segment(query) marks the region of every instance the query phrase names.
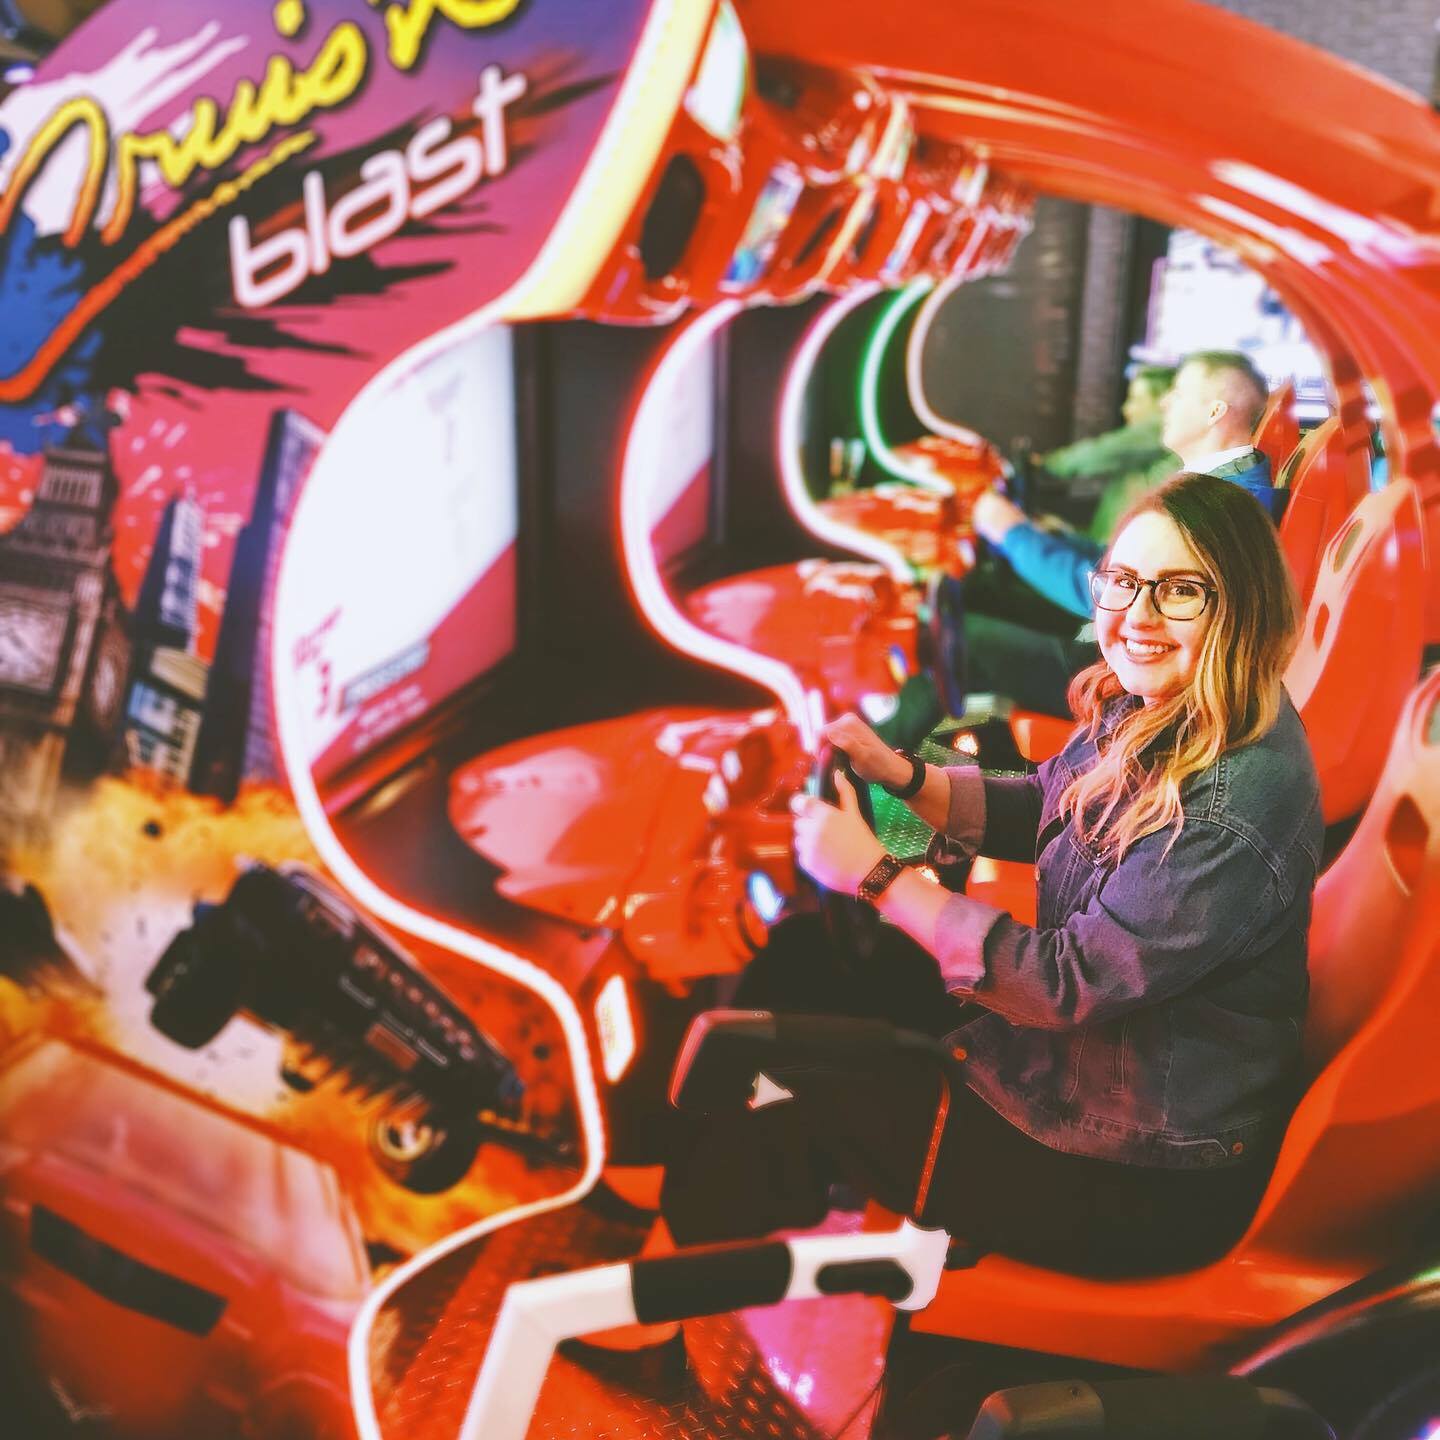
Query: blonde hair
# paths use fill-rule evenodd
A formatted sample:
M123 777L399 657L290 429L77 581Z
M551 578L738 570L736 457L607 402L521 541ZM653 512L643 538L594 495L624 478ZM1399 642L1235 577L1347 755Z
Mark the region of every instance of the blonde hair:
M1141 837L1170 825L1172 845L1183 824L1181 789L1186 780L1214 765L1224 751L1257 740L1273 726L1283 700L1282 681L1298 632L1298 606L1294 587L1272 523L1262 506L1242 488L1212 476L1182 472L1140 499L1122 518L1116 536L1138 515L1152 511L1170 518L1195 554L1207 579L1216 587L1213 618L1203 640L1193 681L1177 694L1133 710L1104 738L1100 732L1107 707L1127 693L1104 659L1074 677L1067 698L1076 717L1102 745L1099 761L1067 787L1060 800L1060 814L1071 818L1083 840L1117 860Z

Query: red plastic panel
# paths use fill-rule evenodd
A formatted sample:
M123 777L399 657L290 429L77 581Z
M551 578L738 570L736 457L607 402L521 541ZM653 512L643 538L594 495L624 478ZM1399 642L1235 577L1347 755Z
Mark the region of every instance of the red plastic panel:
M1326 549L1302 626L1298 650L1287 672L1286 684L1304 720L1319 770L1324 814L1328 823L1357 814L1371 794L1383 765L1397 716L1420 670L1424 587L1419 505L1414 485L1398 479L1381 492L1365 497Z
M1255 429L1253 445L1269 459L1272 476L1279 477L1286 462L1300 441L1298 420L1295 413L1296 394L1293 380L1287 380L1273 392Z
M807 688L819 688L835 710L855 707L866 692L891 693L896 687L891 651L899 646L909 671L917 668L915 612L921 596L914 588L903 589L877 566L861 562L846 563L812 560L793 565L776 566L708 584L684 598L684 610L701 629L791 666Z
M1327 420L1306 435L1283 465L1274 471L1278 482L1290 492L1280 531L1281 544L1291 568L1301 602L1308 603L1316 581L1325 548L1347 516L1368 491L1364 474L1351 464L1346 451L1346 436L1339 416Z
M1075 733L1076 727L1074 720L1021 710L1011 714L1011 728L1017 749L1026 760L1038 764L1058 753Z

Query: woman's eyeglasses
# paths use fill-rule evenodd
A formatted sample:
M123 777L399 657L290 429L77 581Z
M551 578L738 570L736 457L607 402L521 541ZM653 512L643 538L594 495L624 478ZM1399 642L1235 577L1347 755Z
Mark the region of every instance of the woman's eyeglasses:
M1127 610L1145 587L1150 587L1155 610L1167 618L1179 621L1195 620L1204 612L1212 596L1218 593L1214 587L1196 578L1184 576L1165 577L1148 581L1128 571L1100 569L1090 576L1090 591L1093 602L1100 609L1117 612Z

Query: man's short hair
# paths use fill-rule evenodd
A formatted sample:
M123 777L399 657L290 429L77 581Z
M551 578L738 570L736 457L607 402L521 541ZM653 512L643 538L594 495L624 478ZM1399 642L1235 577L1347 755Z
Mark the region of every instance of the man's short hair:
M1146 388L1152 397L1157 398L1172 389L1177 371L1177 367L1153 364L1145 364L1136 368L1130 378L1132 384L1138 382Z
M1184 357L1180 366L1199 365L1208 376L1223 373L1235 377L1238 393L1233 402L1242 411L1251 430L1258 425L1269 397L1269 388L1266 379L1247 355L1238 351L1216 350L1204 350L1194 352Z

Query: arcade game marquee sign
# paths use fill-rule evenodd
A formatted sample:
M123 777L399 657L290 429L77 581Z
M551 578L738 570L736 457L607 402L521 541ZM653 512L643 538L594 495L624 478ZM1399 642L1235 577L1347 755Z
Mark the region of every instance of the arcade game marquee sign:
M183 0L111 0L31 73L12 68L0 89L0 615L8 615L0 658L0 845L44 837L61 789L113 771L118 758L230 801L247 776L245 756L215 754L205 705L242 534L256 523L282 528L312 457L351 399L396 356L511 291L543 254L573 256L573 295L607 243L603 224L587 235L571 202L604 158L627 73L672 7L635 1L607 5L602 26L587 0L302 0L222 5ZM157 639L189 659L168 664L169 706L144 703L133 688ZM275 557L266 551L252 628L265 644ZM188 573L144 594L157 549ZM253 778L280 779L272 755Z
M59 103L18 153L0 210L0 228L8 227L22 199L52 154L78 129L87 143L83 171L63 235L70 248L93 226L102 242L124 256L107 284L93 287L57 326L30 364L5 382L4 397L21 400L123 285L140 276L196 227L218 213L232 211L246 190L316 145L317 132L306 124L355 100L372 65L370 42L354 20L330 27L313 59L301 69L283 52L267 58L262 79L239 78L224 107L208 95L193 101L178 125L149 131L130 129L113 135L106 111L95 97L83 94ZM403 146L374 152L360 163L358 182L331 196L320 167L300 172L304 224L257 243L247 216L235 213L228 224L233 299L252 310L290 295L308 276L325 274L334 259L360 255L396 233L408 221L432 215L507 169L506 108L526 93L526 77L487 65L468 108L477 128L458 132L455 118L441 114L413 131ZM519 9L520 0L465 4L424 0L409 7L388 6L386 60L400 72L414 71L430 31L442 15L469 30L497 25ZM178 195L193 181L214 180L250 146L264 151L128 248L135 213L142 166L149 161ZM279 37L294 39L308 26L304 0L280 0L271 15ZM114 199L103 225L96 220L97 204L109 180Z

